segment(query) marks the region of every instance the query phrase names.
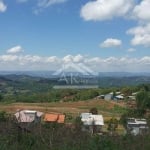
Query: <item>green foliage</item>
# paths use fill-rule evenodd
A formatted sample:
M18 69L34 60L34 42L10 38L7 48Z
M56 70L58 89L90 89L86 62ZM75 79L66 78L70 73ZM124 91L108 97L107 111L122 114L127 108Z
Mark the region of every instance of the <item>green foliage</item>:
M136 149L145 150L149 150L150 148L150 134L139 136L126 135L124 136L117 136L101 135L103 136L97 135L91 135L85 132L83 132L79 130L73 130L69 128L64 125L52 124L44 125L46 124L40 124L36 126L33 130L29 132L23 131L16 126L16 125L11 122L5 122L4 124L0 124L0 150L127 150L125 149L131 150ZM77 118L77 123L79 123L79 121Z
M63 114L65 115L65 121L68 122L72 122L74 118L73 118L72 114L68 113Z
M7 120L7 113L5 111L1 111L0 114L0 122L3 122Z
M120 122L124 127L125 128L126 128L127 120L127 118L143 118L145 113L146 112L142 109L129 109L127 112L122 114L120 118Z
M115 113L117 113L122 114L127 112L127 109L118 105L114 105L113 110L111 110Z
M0 93L0 103L3 99L3 97Z
M137 108L139 109L143 109L144 110L148 108L150 108L150 94L146 91L142 91L138 93L136 97Z
M76 100L86 100L94 98L99 95L98 91L97 91L94 89L86 89L88 90L84 90L78 91L78 92L75 97Z
M114 118L111 118L108 122L108 130L111 131L115 131L118 126L118 120L117 119L113 117Z
M74 121L75 128L76 130L81 131L83 123L81 120L81 118L79 116L75 118L75 123Z
M96 115L97 113L98 115L98 111L97 108L93 107L94 108L91 108L89 112Z
M150 84L142 84L138 86L139 90L146 91L146 92L150 92Z
M131 87L126 87L122 88L121 92L126 96L130 96L132 93L133 92Z

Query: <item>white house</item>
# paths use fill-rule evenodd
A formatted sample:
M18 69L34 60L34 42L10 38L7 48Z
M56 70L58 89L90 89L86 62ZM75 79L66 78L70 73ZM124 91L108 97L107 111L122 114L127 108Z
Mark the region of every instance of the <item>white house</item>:
M82 113L80 117L81 117L81 121L83 122L83 131L90 131L91 133L96 132L100 132L102 127L104 124L104 120L102 115L95 115L91 113Z
M146 119L140 119L132 118L128 118L127 121L127 129L131 134L135 135L142 134L148 131L148 127Z
M123 100L124 98L124 96L120 95L118 95L114 97L114 100Z
M113 93L108 93L110 94L106 94L104 97L105 100L112 100L113 98Z
M42 112L31 110L20 110L22 111L18 111L14 114L18 123L27 123L36 122L40 121L41 117L43 114Z

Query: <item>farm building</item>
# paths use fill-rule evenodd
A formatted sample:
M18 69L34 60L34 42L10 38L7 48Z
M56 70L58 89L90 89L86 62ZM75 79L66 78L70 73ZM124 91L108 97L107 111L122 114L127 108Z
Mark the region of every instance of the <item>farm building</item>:
M102 127L104 124L104 120L102 115L94 115L91 113L83 113L79 116L81 117L81 121L83 122L83 131L90 131L92 133L99 133L101 131Z

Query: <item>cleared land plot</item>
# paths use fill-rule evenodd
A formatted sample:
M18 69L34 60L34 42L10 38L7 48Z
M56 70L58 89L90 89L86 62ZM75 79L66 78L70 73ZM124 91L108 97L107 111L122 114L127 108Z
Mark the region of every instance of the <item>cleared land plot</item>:
M90 108L95 107L98 109L99 114L105 115L103 116L108 118L113 116L118 117L125 111L125 107L124 104L110 101L98 100L87 100L87 101L69 102L62 102L44 103L13 103L7 104L1 103L0 106L0 110L2 110L8 112L13 113L20 109L30 109L37 110L45 112L54 113L68 113L74 115L72 116L76 116L78 115L82 112L89 112Z

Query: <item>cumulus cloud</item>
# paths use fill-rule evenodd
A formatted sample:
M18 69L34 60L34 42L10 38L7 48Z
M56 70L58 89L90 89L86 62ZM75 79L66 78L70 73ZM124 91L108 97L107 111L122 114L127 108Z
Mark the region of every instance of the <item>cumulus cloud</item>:
M101 42L100 47L105 48L114 47L121 46L122 45L122 41L118 39L110 38L106 39L102 44Z
M0 12L5 12L6 11L7 7L2 0L0 0Z
M142 45L148 47L150 47L150 13L147 12L149 12L150 4L150 0L143 0L139 2L134 8L132 14L132 18L137 20L138 25L132 28L127 31L127 34L133 35L133 38L131 39L131 43L133 46Z
M140 3L137 5L135 7L133 11L133 17L140 20L145 21L150 21L150 13L147 12L149 12L150 4L150 0L142 0L141 3Z
M81 13L80 13L82 18L87 21L91 20L98 21L109 20L115 17L125 16L133 6L134 5L133 0L95 0L93 1L87 2L81 9Z
M59 70L62 66L62 65L66 64L66 65L71 63L75 65L77 64L78 65L85 66L91 70L96 71L94 72L105 71L109 72L114 71L125 71L132 72L137 71L135 72L142 71L146 71L146 72L150 70L150 57L146 56L141 58L135 58L123 57L119 58L115 57L102 58L98 57L89 57L80 55L74 55L76 56L71 55L67 55L63 57L51 56L46 56L44 57L36 55L17 55L7 54L5 55L0 55L0 70L55 70Z
M132 28L127 31L127 34L130 34L134 36L132 40L131 39L131 44L133 45L137 45L150 46L150 23L146 25L140 25L136 27Z
M23 48L20 46L16 46L7 50L7 53L11 54L15 54L18 53L23 52Z

